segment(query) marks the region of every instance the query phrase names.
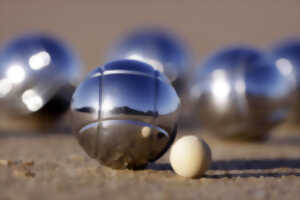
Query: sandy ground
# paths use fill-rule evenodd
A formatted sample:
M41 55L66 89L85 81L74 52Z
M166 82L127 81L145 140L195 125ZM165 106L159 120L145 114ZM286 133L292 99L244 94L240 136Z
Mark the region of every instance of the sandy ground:
M168 162L168 153L157 162L149 165L146 170L133 171L127 170L114 170L102 167L95 161L91 159L85 154L72 135L59 133L47 134L37 134L1 133L0 138L0 183L0 199L77 199L90 198L113 199L287 199L296 199L300 194L300 134L291 130L287 132L285 128L281 128L271 135L269 139L262 143L238 143L222 141L207 134L202 135L211 147L213 155L213 163L209 171L201 179L188 179L180 177L173 172ZM179 136L186 134L202 134L199 129L190 131L181 130Z

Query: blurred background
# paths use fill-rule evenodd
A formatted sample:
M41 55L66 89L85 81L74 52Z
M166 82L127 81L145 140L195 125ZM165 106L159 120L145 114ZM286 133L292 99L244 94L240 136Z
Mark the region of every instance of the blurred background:
M0 45L17 35L34 31L48 32L58 36L73 46L78 52L85 66L85 74L90 70L104 63L104 58L114 42L130 30L148 25L158 25L168 30L173 31L190 45L193 54L197 63L205 56L224 45L239 43L255 45L259 47L266 47L283 38L300 36L300 27L298 21L300 17L300 2L296 0L277 1L267 0L263 1L257 0L249 1L229 0L225 2L214 0L199 1L195 0L186 1L172 0L158 1L154 0L148 1L129 0L125 1L114 0L106 1L81 1L77 0L71 1L60 1L56 0L48 1L32 1L0 0Z
M172 0L160 1L146 1L130 0L125 2L116 0L106 1L60 1L56 0L50 1L32 1L0 0L0 48L7 41L25 33L42 32L56 36L69 44L80 57L83 66L82 79L91 70L105 63L105 59L114 44L123 36L133 30L145 27L156 26L173 32L187 43L192 56L195 67L207 56L218 49L227 45L246 44L262 48L269 47L273 44L285 38L296 37L300 35L300 27L297 20L300 16L300 2L296 0L280 1L275 3L270 0L261 1L257 0L249 1L228 0L226 3L215 0L209 1L200 1L194 0L186 1ZM11 120L1 120L8 124Z

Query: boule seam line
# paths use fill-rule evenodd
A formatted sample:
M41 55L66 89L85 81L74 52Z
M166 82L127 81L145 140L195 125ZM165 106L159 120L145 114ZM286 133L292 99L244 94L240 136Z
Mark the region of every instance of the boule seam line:
M99 77L104 75L121 74L123 74L138 75L154 78L156 78L162 81L166 81L160 77L156 75L151 75L141 72L132 71L128 70L108 70L110 71L105 71L101 73L99 72L92 75L91 78Z

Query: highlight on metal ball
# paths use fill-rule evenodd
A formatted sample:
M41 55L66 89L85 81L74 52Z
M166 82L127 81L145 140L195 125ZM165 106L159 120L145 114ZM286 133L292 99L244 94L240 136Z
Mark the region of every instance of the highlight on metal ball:
M273 46L269 53L273 56L274 62L274 63L291 81L295 82L294 101L293 100L289 118L289 122L292 122L292 124L296 125L299 123L300 119L300 101L299 103L300 95L300 40L285 40Z
M248 46L234 46L220 50L211 56L199 67L192 84L190 91L190 97L195 105L195 115L200 121L204 127L219 136L224 138L237 139L258 140L266 137L267 133L276 125L286 119L289 110L289 106L292 99L292 93L294 84L289 77L291 72L283 70L278 66L274 65L272 57Z
M180 101L176 92L170 84L167 78L161 73L154 69L149 65L142 62L131 60L112 61L92 71L76 90L73 96L71 106L73 131L77 137L79 143L90 157L97 159L103 165L118 169L131 168L140 168L157 159L165 153L176 136L177 126L178 110L180 105Z
M155 69L165 74L172 83L176 90L181 97L185 91L186 87L185 82L188 75L188 71L191 67L191 59L187 51L186 45L177 37L170 32L157 28L146 28L134 31L130 33L126 36L121 39L114 47L111 51L109 57L108 55L108 60L130 59L144 62L150 65Z

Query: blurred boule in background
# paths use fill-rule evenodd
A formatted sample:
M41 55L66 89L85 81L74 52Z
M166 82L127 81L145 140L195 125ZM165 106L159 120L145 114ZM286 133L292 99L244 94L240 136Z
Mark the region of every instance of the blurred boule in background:
M149 27L147 28L142 28L132 31L126 35L123 36L114 46L110 52L108 56L108 60L112 60L127 59L136 60L144 62L150 65L155 69L163 73L167 76L171 83L175 88L177 92L181 97L184 96L187 89L186 85L188 74L192 67L191 56L186 44L181 39L171 32L157 27Z
M287 116L290 103L293 100L292 93L294 87L293 83L282 70L274 65L272 57L254 48L247 46L232 46L217 51L206 59L199 67L194 75L193 82L190 89L190 94L191 100L194 104L193 112L196 120L198 119L204 128L223 138L237 139L256 140L264 138L274 126L285 120Z
M30 33L21 35L10 40L0 49L0 83L1 129L11 128L16 129L55 127L54 122L58 122L64 114L68 111L72 94L79 80L81 64L79 58L67 44L61 40L47 34L39 33Z

